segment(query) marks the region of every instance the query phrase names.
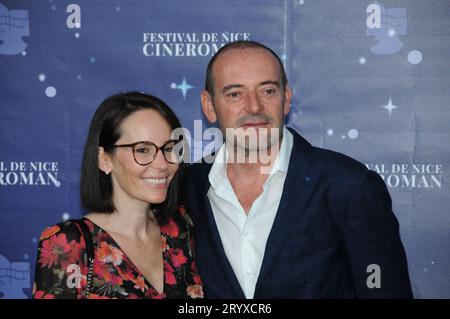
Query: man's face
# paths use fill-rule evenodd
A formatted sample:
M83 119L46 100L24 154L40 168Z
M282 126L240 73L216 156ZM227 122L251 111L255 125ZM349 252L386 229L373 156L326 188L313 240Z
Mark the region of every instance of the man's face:
M222 132L226 134L226 128L241 129L245 132L252 128L260 139L268 141L264 148L276 144L282 132L284 118L289 112L291 93L289 87L283 88L280 69L277 60L266 50L259 48L235 48L220 55L215 62L212 70L214 81L214 97L210 96L206 91L202 92L202 105L204 113L211 123L219 121ZM278 136L270 136L270 128L279 128ZM263 140L258 149L265 144Z

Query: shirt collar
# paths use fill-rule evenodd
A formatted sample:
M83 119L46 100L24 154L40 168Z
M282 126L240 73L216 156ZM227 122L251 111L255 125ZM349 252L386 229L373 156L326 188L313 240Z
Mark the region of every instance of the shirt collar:
M213 164L209 173L208 176L211 186L215 189L216 189L222 180L222 182L227 179L226 166L226 159L228 155L226 151L225 144L222 144L214 160Z

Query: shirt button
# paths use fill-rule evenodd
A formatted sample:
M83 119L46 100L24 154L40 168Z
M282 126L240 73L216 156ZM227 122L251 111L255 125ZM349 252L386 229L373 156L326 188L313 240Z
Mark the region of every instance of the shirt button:
M242 234L245 236L249 235L248 234L248 231L246 231Z
M248 276L250 277L254 276L253 275L252 271L248 270L247 273Z

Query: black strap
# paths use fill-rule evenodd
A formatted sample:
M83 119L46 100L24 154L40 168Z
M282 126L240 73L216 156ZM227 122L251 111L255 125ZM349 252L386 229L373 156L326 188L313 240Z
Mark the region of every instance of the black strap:
M93 270L95 255L94 251L94 247L91 234L89 228L82 218L78 220L70 220L75 223L81 228L82 236L85 242L87 257L88 266L87 281L85 296L87 299L91 291L93 278Z

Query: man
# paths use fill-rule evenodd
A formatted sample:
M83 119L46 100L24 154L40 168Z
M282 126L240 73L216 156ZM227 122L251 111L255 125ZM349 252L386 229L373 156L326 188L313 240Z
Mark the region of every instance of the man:
M226 45L217 52L208 65L205 89L201 95L202 109L209 122L218 122L227 142L217 152L214 163L195 163L188 168L187 200L196 228L196 253L198 269L204 284L205 297L215 298L412 298L405 253L400 239L398 222L391 209L391 199L382 179L362 164L344 155L312 146L293 129L284 127L284 118L290 111L291 93L281 61L273 51L260 43L249 41L238 41ZM236 153L244 153L244 161L236 161Z

